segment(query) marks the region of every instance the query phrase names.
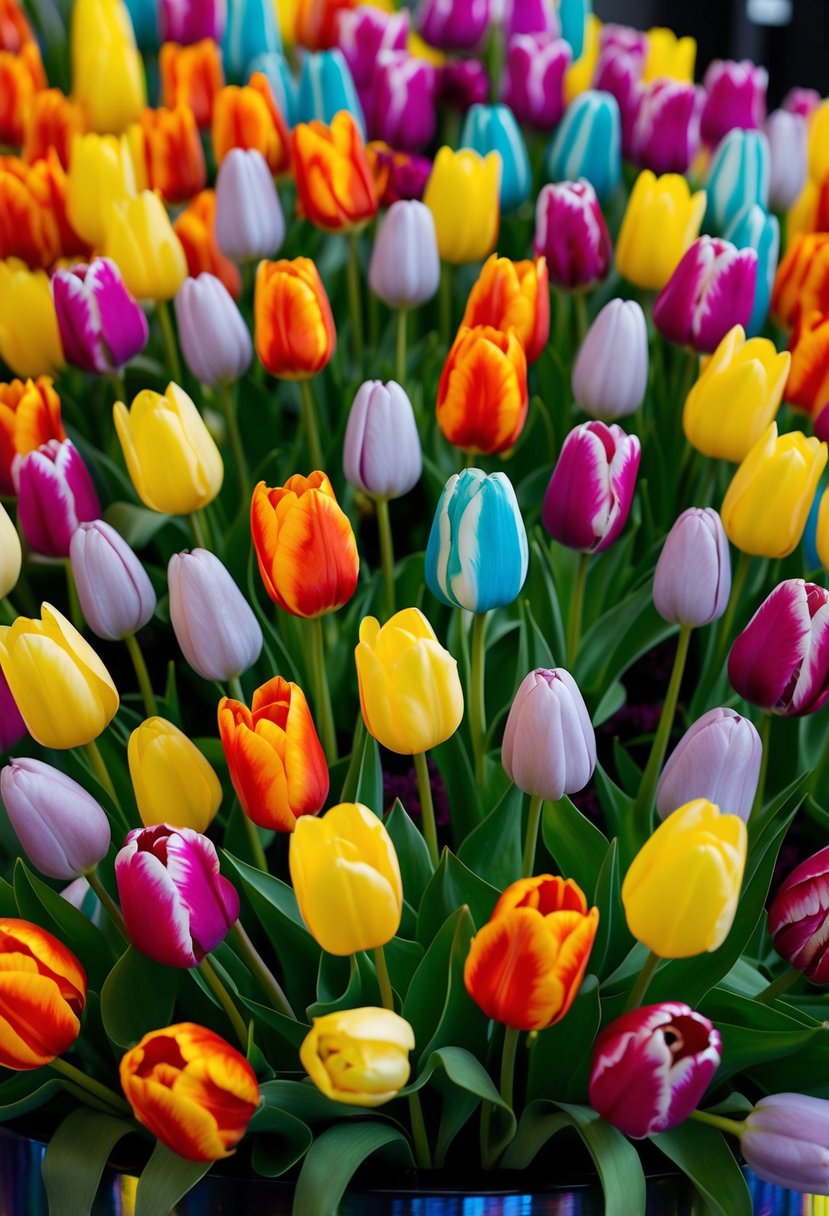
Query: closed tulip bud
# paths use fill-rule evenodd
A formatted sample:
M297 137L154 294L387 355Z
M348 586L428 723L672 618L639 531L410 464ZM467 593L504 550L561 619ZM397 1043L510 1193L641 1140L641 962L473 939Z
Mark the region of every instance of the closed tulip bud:
M71 36L73 97L84 105L91 129L95 131L120 133L136 120L146 104L146 86L143 65L127 10L122 0L79 0L72 8Z
M547 154L546 165L548 176L553 181L574 181L583 178L590 182L601 204L605 204L620 184L622 169L621 134L621 118L618 103L611 95L594 90L587 90L579 95L567 108L555 132Z
M131 294L139 299L169 300L176 294L187 275L187 265L182 246L172 227L166 209L157 194L144 190L134 198L112 204L106 226L105 255L116 263Z
M60 941L47 931L25 920L6 917L0 919L0 994L3 1011L0 1015L0 1065L11 1070L22 1071L40 1068L64 1053L76 1040L80 1032L80 1015L86 1003L87 977L79 961Z
M696 157L700 143L700 116L703 100L703 93L693 85L667 79L658 79L643 87L638 93L631 128L631 156L636 164L657 174L674 173L686 173Z
M629 436L616 424L608 426L599 421L592 421L573 428L565 440L549 483L542 508L542 522L549 534L560 543L586 553L602 552L616 540L624 527L631 508L641 454L640 442L636 436Z
M447 3L442 0L420 0L413 17L415 25L426 42L445 51L474 50L482 40L491 17L491 0L451 0Z
M18 377L36 377L55 374L63 368L64 360L56 314L48 277L43 271L30 271L16 260L0 261L0 357Z
M757 257L756 281L751 312L746 331L751 337L762 332L769 309L778 260L780 244L780 228L777 216L767 214L759 205L755 204L739 214L725 232L725 238L740 250L753 250Z
M612 258L612 244L594 189L587 180L545 185L539 193L536 208L534 247L536 255L545 257L550 280L554 286L565 289L593 286L607 276Z
M315 264L309 259L300 257L293 260L262 261L257 269L254 301L255 345L260 361L272 375L287 379L306 379L315 375L325 367L333 355L336 344L336 333L329 300Z
M170 108L180 105L188 105L192 111L197 125L201 131L211 125L215 99L224 84L224 77L220 50L214 42L208 39L189 46L167 43L161 49L158 62L161 81L161 99L164 105Z
M240 675L257 661L263 647L263 634L253 611L226 568L214 554L203 548L172 555L168 565L169 605L170 618L177 641L188 663L202 678L223 683Z
M455 152L450 147L442 147L437 153L431 174L427 182L423 201L433 214L441 258L451 263L459 264L481 260L491 252L497 238L499 223L499 188L501 168L500 156L492 152L484 158L468 148Z
M653 589L654 604L659 615L669 622L690 627L701 627L722 616L728 603L731 587L731 573L728 543L719 515L711 508L690 508L680 514L666 537L655 569Z
M658 178L649 170L643 170L637 179L629 199L616 247L616 263L620 274L639 287L650 289L663 289L698 233L705 209L706 195L703 190L692 195L686 179L676 174L666 174ZM653 232L660 232L660 241L653 241Z
M507 776L525 793L551 801L581 790L590 782L596 764L596 741L591 721L579 688L570 674L562 668L546 669L539 668L529 673L518 688L508 715L502 746L502 763Z
M260 1101L259 1087L253 1069L243 1055L212 1031L193 1023L179 1023L163 1029L151 1031L123 1056L120 1065L121 1085L136 1119L176 1155L190 1161L207 1162L231 1156L235 1146L243 1137Z
M114 717L119 705L118 693L108 671L95 652L66 618L49 604L43 603L40 620L18 616L11 626L0 627L0 664L20 713L31 736L44 747L60 750L81 746L97 738Z
M205 831L214 818L222 799L222 789L215 771L193 742L172 723L160 717L149 717L131 733L128 746L128 760L131 779L140 816L145 827L161 824L198 832Z
M40 91L35 94L24 118L24 128L21 156L29 165L48 157L50 148L55 150L61 165L67 171L69 167L72 147L75 136L85 134L87 129L86 117L82 106L68 98L57 87Z
M647 53L643 74L645 81L666 77L687 81L693 80L697 45L695 39L688 37L678 37L670 28L658 27L647 30Z
M107 853L111 839L110 826L104 811L85 789L61 771L37 759L21 758L6 765L0 773L0 791L7 814L24 852L31 862L47 877L65 880L74 879L97 865Z
M768 141L762 131L733 129L722 140L712 158L706 185L707 205L705 224L709 230L723 233L741 212L755 204L767 211L770 177L770 155Z
M808 313L801 309L790 341L791 367L785 390L786 399L789 404L805 410L816 420L824 406L829 402L829 316L813 311Z
M243 376L250 366L253 352L250 333L232 297L222 282L212 274L204 273L195 278L186 279L174 300L179 338L185 361L192 374L203 383L213 387L232 384Z
M748 326L752 309L757 275L758 255L751 249L738 250L726 240L703 236L694 241L683 256L653 305L653 318L657 329L667 340L700 352L711 352L735 325Z
M674 1128L685 1120L699 1104L721 1060L722 1050L721 1036L708 1019L682 1002L666 1003L635 1008L612 1022L599 1034L593 1048L589 1095L591 1105L605 1121L634 1139L641 1139Z
M467 992L488 1017L519 1030L540 1031L564 1018L578 993L598 928L599 910L595 907L589 909L583 892L573 880L544 874L512 883L499 898L489 920L472 939L464 968L464 982Z
M762 757L762 746L759 734L749 719L728 708L713 708L692 724L680 740L664 767L656 789L656 807L660 818L665 819L677 809L695 798L705 798L747 822L750 814L757 788Z
M260 87L267 83L269 93L275 108L289 131L299 121L297 110L297 83L285 55L280 52L267 51L253 58L250 64L250 78L249 82L252 86L256 80Z
M61 418L61 404L50 377L39 377L36 381L30 380L25 381L17 380L0 384L0 493L9 496L17 494L12 470L15 459L54 440L63 441L66 437Z
M797 1093L775 1093L760 1099L743 1124L740 1140L740 1151L751 1171L765 1181L787 1190L821 1196L829 1193L829 1104L826 1100Z
M564 76L572 58L572 52L568 43L553 34L539 33L517 33L509 38L502 94L503 101L510 109L519 123L549 131L556 127L564 114Z
M133 946L157 962L170 967L189 968L197 966L205 956L222 942L239 917L239 896L231 883L220 875L216 848L205 836L189 828L176 828L162 822L153 826L130 831L115 860L115 876L127 933Z
M278 53L283 49L276 17L276 8L271 0L228 0L229 15L222 47L222 56L229 79L239 82L247 78L252 60L263 53Z
M776 423L771 423L744 459L734 475L722 503L721 512L727 535L733 544L745 553L776 558L788 556L799 544L821 475L827 463L827 445L815 438L808 438L799 431L778 436Z
M807 143L808 127L806 119L799 114L791 113L784 109L778 109L771 113L765 123L764 130L769 144L770 158L769 204L775 211L786 212L795 204L805 186L807 178Z
M202 191L176 219L174 229L183 247L188 267L188 275L194 278L203 273L212 274L222 282L234 300L238 300L241 294L241 277L238 267L220 250L215 231L216 199L215 190Z
M542 256L518 262L492 254L486 262L470 293L461 325L467 327L488 326L505 333L514 328L524 348L528 363L536 360L546 345L549 337L549 291L546 259Z
M431 528L425 558L425 578L431 593L443 603L480 613L512 603L523 588L528 566L528 546L525 527L512 484L504 473L498 472L488 476L478 469L467 469L450 477L441 494Z
M814 312L829 313L829 232L799 233L791 243L780 263L775 281L772 302L772 313L783 326L792 329L800 312L807 314Z
M436 411L439 427L448 441L467 451L488 454L504 451L514 444L524 427L528 405L526 354L514 329L505 334L486 325L473 328L462 327L448 353L439 382Z
M471 148L483 157L494 152L500 156L501 166L499 193L500 210L504 213L513 212L528 199L532 183L529 160L524 139L514 115L507 105L485 105L475 104L467 112L460 138L460 148Z
M49 268L61 253L61 235L53 208L36 193L34 178L37 170L31 170L21 161L9 158L4 168L0 168L0 256L19 259L31 268Z
M353 118L361 136L365 138L365 117L362 105L347 63L341 52L335 48L308 53L303 55L297 97L297 115L300 122L309 123L315 120L322 124L331 123L336 114L343 110L349 112Z
M560 33L560 21L556 3L552 0L507 0L502 17L507 38L523 34L550 34L558 37Z
M440 260L432 211L417 200L394 202L379 223L368 271L371 290L391 308L416 308L434 296L440 281Z
M400 925L403 897L399 865L393 843L381 820L366 807L358 803L345 803L334 807L319 818L307 815L299 819L290 840L289 857L290 876L301 915L310 933L326 952L342 956L383 946L394 937Z
M106 217L112 203L134 196L137 191L136 171L128 138L90 133L77 136L73 141L67 183L67 212L70 223L81 237L99 249L104 243Z
M343 463L346 479L357 488L377 498L393 499L408 493L421 477L422 455L419 435L410 400L400 385L391 380L387 385L375 380L365 382L357 392L349 414L344 440Z
M439 78L440 100L443 104L463 114L474 104L482 104L487 101L490 91L489 78L485 64L477 59L450 60L442 65Z
M163 395L150 390L143 390L135 397L129 411L123 402L116 402L113 411L115 427L130 477L141 501L153 510L171 514L189 514L207 505L219 492L223 478L222 458L193 401L179 386L171 382Z
M173 42L185 45L194 43L208 38L218 42L222 41L227 17L226 0L162 0L160 7L160 32L162 42Z
M244 812L256 825L271 830L292 832L300 816L317 814L325 803L329 789L329 776L324 755L306 699L300 687L277 676L255 690L250 710L241 702L225 697L219 702L218 713L219 732L232 784Z
M144 138L148 184L152 190L157 190L166 203L176 203L188 200L201 191L207 184L207 171L201 140L192 110L187 105L180 105L174 109L145 109L140 116L140 123Z
M613 299L601 309L591 325L580 347L573 366L572 387L574 398L584 413L601 420L610 421L635 413L644 399L647 386L649 360L647 326L642 308L636 301Z
M67 362L84 370L103 375L121 368L146 347L149 334L147 317L127 289L115 263L105 258L97 258L92 263L73 266L70 270L56 270L52 278L52 289L61 341Z
M327 231L343 232L361 228L377 213L378 202L362 139L353 116L344 110L336 114L328 127L317 121L299 124L292 133L292 153L299 209L306 219L315 226Z
M828 99L824 98L811 113L809 123L808 150L808 172L811 179L816 182L822 182L829 171L829 152L827 152L827 142L829 142L829 108Z
M356 588L359 566L356 542L350 523L340 507L327 476L320 470L307 477L295 473L282 487L269 488L261 481L254 489L251 506L251 533L262 579L269 597L280 607L294 615L312 618L337 609L350 599Z
M792 967L801 972L814 984L823 985L829 983L829 957L825 934L826 925L829 918L829 886L826 881L829 870L829 847L822 849L799 864L783 881L769 907L768 914L768 928L774 940L775 949Z
M437 126L436 97L438 82L438 71L435 65L423 59L413 57L404 51L396 52L384 51L378 56L373 84L373 92L369 123L372 135L400 149L411 151L421 150L434 139Z
M337 43L347 63L358 90L371 85L378 57L384 51L405 51L409 29L409 14L405 9L398 12L387 12L369 4L360 4L353 8L343 8L336 14L337 32Z
M766 111L767 70L748 60L738 61L713 60L709 65L703 78L705 101L701 119L702 138L713 149L733 129L755 129L762 126Z
M28 544L35 552L51 557L67 558L72 535L80 523L98 518L101 512L99 500L89 472L77 448L69 441L50 440L47 444L15 460L12 470L18 494L18 519L21 530Z
M11 750L27 733L27 728L11 693L6 677L0 668L0 751L5 752Z
M257 150L233 148L222 163L217 177L215 222L218 244L223 253L236 262L257 261L278 251L285 238L285 222L278 194L266 162Z
M610 94L618 103L622 126L622 153L625 158L631 158L633 149L633 130L640 103L649 87L641 84L641 64L637 57L611 45L602 49L597 60L591 83L593 89ZM653 82L658 85L664 81Z
M409 1023L397 1014L385 1008L368 1007L342 1010L312 1020L312 1028L300 1047L300 1060L316 1087L332 1101L365 1107L375 1107L391 1100L407 1083L410 1073L408 1055L415 1047L414 1033Z
M0 505L0 598L4 598L9 595L16 585L19 577L22 563L22 550L19 535L4 506Z
M221 90L215 99L212 124L212 143L216 163L221 164L233 148L257 150L264 159L272 176L285 173L290 168L290 136L286 122L275 101L267 78L261 73L255 73L246 87L229 86Z
M81 523L71 537L69 552L73 575L83 616L96 636L108 640L121 639L136 632L150 620L156 608L156 596L148 576L137 556L123 538L105 521L97 519L92 522Z

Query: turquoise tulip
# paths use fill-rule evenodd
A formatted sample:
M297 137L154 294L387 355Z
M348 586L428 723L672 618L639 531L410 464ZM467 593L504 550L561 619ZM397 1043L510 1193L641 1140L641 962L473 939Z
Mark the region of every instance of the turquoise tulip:
M460 143L460 147L470 148L484 156L493 151L499 153L501 159L500 204L502 212L506 213L514 211L529 198L532 182L529 160L525 143L516 119L509 107L503 104L490 105L476 104L468 110L463 126Z
M256 56L250 63L250 73L262 72L268 80L275 100L290 129L299 121L298 112L298 89L297 82L284 55L277 52L269 52Z
M273 0L227 0L227 21L222 47L225 74L230 82L243 84L248 78L252 61L262 54L282 51L281 38L276 19L276 11Z
M620 109L616 100L610 93L588 89L575 98L567 110L552 139L547 152L546 164L549 181L576 181L583 176L591 183L601 204L606 203L621 181L622 166Z
M365 122L362 108L350 70L344 57L338 49L306 54L303 59L298 91L297 112L299 122L309 122L315 119L329 125L337 112L346 110L352 113L365 139Z
M722 235L742 212L756 204L764 210L768 210L768 202L771 164L768 140L761 130L732 129L722 141L713 156L706 188L707 208L703 226L706 231Z
M587 18L592 10L591 0L559 0L559 19L561 30L561 36L571 45L574 61L582 56L584 49Z
M778 219L765 211L761 206L755 204L740 213L725 232L725 238L739 249L750 248L757 252L758 261L754 304L746 332L749 337L758 336L762 331L768 314L780 247L780 229Z

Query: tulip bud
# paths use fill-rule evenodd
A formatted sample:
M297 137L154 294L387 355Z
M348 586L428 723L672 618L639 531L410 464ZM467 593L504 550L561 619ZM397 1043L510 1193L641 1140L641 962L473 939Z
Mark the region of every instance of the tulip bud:
M22 550L19 535L5 507L0 503L0 598L6 598L16 586L20 573L22 562Z
M564 76L572 58L572 50L564 40L552 34L542 33L516 33L508 39L502 98L519 123L549 131L558 125L565 111L564 90Z
M515 330L524 348L528 364L539 357L549 338L549 290L546 260L544 256L517 262L492 254L484 265L469 295L461 327L489 326L506 334L511 328Z
M182 104L190 107L198 127L203 130L211 125L215 100L224 83L224 77L220 49L212 40L206 39L190 46L166 43L161 48L158 60L159 73L161 82L161 98L164 105L171 108Z
M8 817L27 857L44 874L52 878L66 880L75 878L97 865L107 853L111 838L109 822L104 811L85 789L59 770L37 759L21 758L6 765L0 773L0 790Z
M647 326L642 308L636 301L613 299L601 309L591 325L577 354L572 370L572 389L575 400L583 411L594 418L609 421L635 413L644 400L648 376L648 347Z
M205 190L177 217L174 227L185 253L189 277L197 277L202 273L211 273L221 281L235 300L241 296L241 277L238 267L219 248L215 230L215 213L216 209L215 190Z
M327 365L336 348L336 333L330 303L316 266L310 259L300 257L291 261L284 259L274 262L262 261L257 268L254 301L254 341L260 361L272 375L287 379L307 379L315 375Z
M371 86L379 55L386 51L405 51L409 27L409 13L404 9L398 12L388 12L367 4L361 4L354 8L342 8L336 13L337 31L337 43L348 65L358 91Z
M819 437L824 438L817 425L817 419L825 405L829 403L829 316L816 312L807 313L801 309L790 341L791 367L785 390L786 399L789 404L805 410L811 415L815 432Z
M555 132L547 154L546 165L548 176L553 181L576 181L583 178L590 182L601 204L606 204L620 182L622 170L621 135L621 118L618 103L610 94L588 89L574 99L567 109Z
M488 326L462 327L448 353L439 383L436 410L438 423L447 441L467 451L488 454L505 451L517 441L526 421L528 402L526 354L514 329L505 334Z
M386 384L375 380L365 382L357 392L349 414L344 440L343 463L346 479L357 488L377 498L393 499L408 493L421 477L422 457L419 435L411 404L404 390L394 380Z
M697 235L705 208L706 193L702 191L692 195L686 179L676 174L665 174L658 178L649 170L643 170L638 177L630 196L616 245L616 262L620 274L639 287L658 290L664 287ZM658 242L652 238L655 232L661 234Z
M135 43L135 37L126 7L121 0L77 0L72 9L71 30L72 92L75 99L84 105L91 128L96 131L120 133L136 120L146 104L146 85L142 60Z
M80 1033L80 1015L86 1003L87 977L77 958L52 934L27 920L0 918L0 1036L0 1066L17 1071L37 1069L49 1063L69 1049Z
M68 440L52 440L24 456L15 458L12 469L18 495L18 520L25 539L32 549L47 556L64 558L69 555L71 537L80 523L98 518L101 512L100 503L89 472L77 448Z
M232 297L222 282L213 275L204 273L195 278L186 279L175 299L175 309L180 343L186 364L195 377L211 387L226 386L241 378L249 368L253 353L250 333Z
M674 173L686 173L698 152L700 140L700 114L704 94L695 86L668 79L658 79L645 86L638 92L631 124L631 157L636 164L657 174Z
M716 59L710 63L703 78L705 102L701 118L701 131L703 140L714 149L731 130L737 128L747 130L760 127L765 117L768 71L748 60L737 62Z
M657 612L667 621L689 627L701 627L722 616L728 603L731 587L731 573L728 543L719 515L711 508L689 508L677 518L664 542L654 573L653 598Z
M298 124L292 134L292 157L297 189L298 204L307 220L323 230L341 232L360 228L377 214L378 202L366 156L364 144L354 118L347 110L340 110L333 118L329 127L317 121Z
M829 312L829 232L799 233L791 242L777 270L772 301L772 312L785 328L793 328L799 313L809 314L814 311L822 313Z
M583 181L544 185L537 199L534 245L535 254L545 256L550 280L556 286L566 289L592 286L607 276L612 258L612 243L595 192L589 182Z
M67 439L61 417L61 403L50 378L41 376L35 381L30 379L26 381L16 380L0 384L0 493L9 496L17 495L12 471L16 455L22 456L54 440L61 441Z
M459 59L446 61L441 69L439 81L439 99L445 106L464 114L473 104L482 104L487 101L490 90L489 77L485 66L479 59Z
M740 250L753 250L757 258L756 282L750 316L745 331L752 336L762 331L769 309L777 265L780 245L780 227L776 216L767 214L759 205L755 204L739 214L725 232L725 238Z
M251 71L251 63L255 57L264 53L278 53L283 49L277 20L277 10L271 0L229 0L229 16L222 45L222 56L229 79L239 81L246 79Z
M747 822L757 789L762 755L762 746L759 734L749 719L728 708L714 708L702 716L686 731L666 763L658 782L656 793L656 807L660 818L665 819L677 809L696 798L705 798Z
M721 1036L708 1019L683 1002L666 1003L640 1007L618 1017L601 1031L593 1047L589 1095L590 1103L605 1121L634 1139L641 1139L673 1128L684 1121L698 1105L720 1063L722 1052Z
M161 41L187 45L208 38L218 42L222 41L227 17L226 0L161 0L159 17L160 21Z
M368 272L371 290L391 308L416 308L433 297L437 290L440 278L440 264L434 220L431 211L421 201L396 201L379 223Z
M97 258L89 265L74 265L71 270L56 270L52 278L52 288L61 340L67 362L86 371L101 374L110 373L120 368L145 349L149 335L148 318L127 290L116 263L104 258Z
M768 141L762 131L733 129L729 132L719 145L711 161L706 187L707 203L705 226L709 231L724 232L740 212L756 203L767 211L770 176L770 155Z
M574 428L565 439L545 495L542 511L542 522L549 534L560 543L587 553L602 552L616 540L624 527L632 504L641 453L637 436L628 436L616 423L609 427L598 421L591 421Z
M346 60L337 48L305 53L302 58L297 98L297 114L300 122L308 123L314 121L324 124L330 123L338 112L347 111L352 115L362 135L365 136L365 118L360 100Z
M773 936L775 949L791 966L800 971L814 984L823 985L829 983L829 958L827 954L825 930L829 913L829 892L826 879L829 868L829 848L824 848L797 866L783 881L769 908L768 917L769 930Z
M48 278L42 270L32 272L13 260L0 262L0 357L17 376L26 377L53 376L65 366L56 313Z
M480 43L486 31L490 17L491 0L451 0L447 3L442 0L419 0L414 16L414 23L423 38L431 45L447 51L472 51Z
M509 107L503 104L495 105L476 104L471 107L466 115L460 138L460 148L471 148L483 157L496 151L501 159L501 169L499 191L500 208L503 213L513 212L528 199L532 183L529 161L525 143L516 119Z
M392 1099L407 1083L410 1073L408 1054L416 1045L411 1025L397 1014L384 1008L367 1007L341 1010L312 1020L312 1028L300 1047L300 1060L317 1088L331 1100L363 1107L376 1107Z
M432 169L432 162L427 157L393 150L381 141L372 141L366 147L366 153L381 208L389 208L398 201L421 201L427 181Z
M745 1121L740 1141L740 1151L750 1169L761 1179L786 1190L818 1195L829 1194L829 1101L797 1093L776 1093L760 1099Z
M187 265L182 246L173 230L163 203L157 195L145 189L137 197L111 204L106 225L105 254L118 265L128 290L138 299L169 300L176 294L187 275Z
M680 38L670 29L662 27L650 29L647 34L648 43L643 78L647 81L662 77L669 77L681 80L693 80L697 45L695 39L686 36Z
M640 104L647 88L641 81L642 67L640 58L612 45L602 49L597 59L590 86L595 90L608 93L618 102L621 119L622 155L627 159L631 159L633 150L633 132ZM654 83L662 84L661 80Z
M164 823L130 831L114 862L116 883L127 932L133 946L157 962L167 966L183 968L195 967L222 942L239 917L240 899L233 885L219 874L219 862L215 847L205 836L189 828L176 829Z
M404 51L384 51L378 57L374 76L369 125L372 136L385 141L395 148L410 151L420 151L433 140L437 129L436 97L438 85L438 70L435 65L423 59L413 57Z
M504 473L497 472L488 476L479 469L472 468L450 477L441 493L430 532L425 559L425 580L433 595L443 603L479 613L510 604L517 598L525 581L528 567L528 544L524 524L512 484Z
M69 552L73 575L83 616L96 636L108 640L121 639L136 632L150 620L156 608L156 596L149 578L137 556L123 538L107 523L100 519L80 524L71 537Z
M423 201L433 214L440 257L455 265L480 260L491 252L497 237L499 221L499 188L501 169L501 158L492 151L484 158L470 149L455 151L448 147L442 147L435 158L432 171L425 188Z
M250 84L257 75L264 77L269 87L272 98L278 111L284 120L285 126L289 130L299 121L297 110L297 83L285 55L280 52L267 51L254 57L250 64Z
M204 678L224 683L240 675L257 661L263 647L263 635L255 614L224 565L214 554L203 548L172 555L168 565L169 605L170 619L179 645L189 665Z
M216 234L219 246L225 255L238 262L256 261L274 254L282 245L285 235L285 222L276 188L266 162L260 153L254 149L233 148L228 154L219 169L216 186Z
M215 771L193 742L171 722L159 717L150 717L143 722L131 733L128 745L128 760L131 779L140 816L146 827L161 824L194 831L205 831L215 816L222 799L221 786Z
M517 690L507 718L502 747L502 763L508 777L525 793L551 801L582 790L591 779L596 763L596 741L591 721L579 688L570 674L562 668L534 670L526 676Z
M769 205L775 211L786 212L795 204L805 186L807 178L807 120L800 115L779 109L771 113L766 121L764 129L768 141L770 154Z

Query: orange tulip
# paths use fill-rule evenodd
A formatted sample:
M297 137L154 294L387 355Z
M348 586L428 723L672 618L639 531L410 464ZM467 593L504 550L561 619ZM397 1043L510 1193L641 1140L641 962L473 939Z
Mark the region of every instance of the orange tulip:
M159 56L159 68L163 104L170 109L186 104L193 112L197 126L203 130L211 125L215 99L225 83L220 49L212 39L205 39L191 45L183 46L173 43L165 43L161 48Z
M489 922L473 938L464 968L464 980L467 991L488 1017L519 1030L541 1030L564 1018L579 990L598 926L599 912L595 906L588 911L586 897L572 879L542 875L513 882L499 898Z
M297 616L313 618L340 607L350 599L356 588L359 566L359 557L351 524L339 505L327 476L320 470L307 477L295 473L282 487L269 488L262 481L254 489L251 506L251 531L261 576L268 595L278 606Z
M446 359L438 387L437 410L438 424L448 441L464 450L489 454L506 450L514 444L524 426L528 407L527 360L521 343L513 329L507 335L489 326L478 326L471 329L462 326Z
M781 324L789 328L794 327L799 307L806 313L817 311L824 313L829 312L829 233L798 233L780 263L776 275L772 297L772 313Z
M16 52L0 51L0 143L19 147L23 140L24 120L37 92L45 88L47 83L37 42L28 41Z
M330 303L316 267L310 259L300 257L293 260L261 261L257 270L255 287L254 310L255 345L261 362L272 375L287 379L307 379L317 374L330 360L336 345L336 335Z
M273 96L267 77L262 73L254 73L247 87L226 86L217 96L213 112L212 135L214 156L217 163L221 163L232 148L254 149L260 152L274 175L284 174L290 167L290 135L285 121Z
M220 701L218 709L219 731L233 787L245 812L252 821L261 827L291 833L299 816L318 813L324 804L329 791L329 776L324 755L305 696L299 686L277 676L254 691L251 709L240 702L226 697Z
M35 380L16 380L0 384L0 494L11 495L16 493L12 473L12 463L17 455L24 455L53 439L61 441L67 437L62 424L60 400L49 377L42 376Z
M336 46L338 42L338 12L355 8L361 0L297 0L295 11L294 28L294 39L296 43L314 51L324 50Z
M50 148L54 149L64 170L68 170L73 138L87 132L87 123L83 107L65 96L59 89L51 88L36 93L24 119L22 158L29 164L46 157Z
M347 111L341 111L333 117L330 127L318 121L297 124L292 136L292 156L297 188L297 203L300 211L314 226L330 231L348 231L362 226L376 214L378 207L377 197L363 142L353 116Z
M80 1015L86 1002L87 978L77 958L53 935L36 925L17 918L0 918L0 1066L16 1070L35 1069L47 1064L69 1048L80 1033Z
M201 273L207 272L220 279L235 300L241 295L241 276L238 267L222 253L217 241L215 231L215 215L216 207L215 190L209 189L201 192L178 217L173 226L185 252L189 276L196 277Z
M174 203L190 199L205 187L207 178L205 159L201 141L192 110L187 105L179 105L174 108L144 109L139 120L144 134L144 144L149 187L160 192L165 202Z
M29 167L26 181L31 192L44 210L48 210L53 215L59 231L61 257L88 259L91 254L91 247L78 233L69 220L67 203L68 187L68 176L61 163L56 149L49 149L45 155Z
M784 397L790 405L799 407L815 417L829 402L829 314L801 311L790 341L792 359Z
M35 37L30 23L16 0L0 0L0 49L7 52L16 53L20 52L26 43L34 41Z
M516 261L493 254L485 263L470 293L462 322L463 327L490 326L504 333L514 328L523 346L529 363L536 360L549 339L549 290L546 260L543 256L532 260Z
M137 1120L171 1150L187 1160L207 1162L230 1156L234 1147L242 1138L259 1103L259 1089L255 1074L244 1056L213 1031L192 1023L179 1023L147 1034L123 1056L120 1066L121 1086Z
M61 250L60 234L56 218L50 208L42 206L40 200L33 195L29 178L29 167L21 160L8 158L0 164L0 259L18 258L34 269L46 269L59 257Z

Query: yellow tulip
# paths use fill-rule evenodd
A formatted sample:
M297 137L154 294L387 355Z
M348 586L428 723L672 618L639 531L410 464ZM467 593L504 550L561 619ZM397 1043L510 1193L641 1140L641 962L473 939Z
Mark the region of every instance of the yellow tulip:
M813 437L808 438L801 432L791 432L778 437L776 422L772 422L742 462L732 478L721 507L721 514L726 533L733 544L747 554L777 558L788 556L800 542L821 475L827 463L827 444Z
M119 695L108 671L95 652L66 618L49 604L43 603L41 620L18 617L11 626L0 627L0 665L28 730L34 739L46 748L63 749L81 746L97 738L115 715L119 704Z
M128 745L128 760L131 779L141 820L146 827L162 823L178 828L188 828L204 833L214 817L222 800L222 788L214 769L192 741L172 723L160 717L150 717L131 733Z
M382 946L394 937L400 923L402 907L402 885L397 856L392 842L381 820L362 804L345 803L334 807L321 817L303 816L298 819L290 841L289 854L290 875L300 912L309 931L324 950L335 955L345 955Z
M809 176L813 182L819 185L823 182L829 173L829 98L825 98L821 103L811 114L809 122L808 149L808 164Z
M189 514L205 506L218 494L223 478L223 462L219 451L193 401L177 384L171 382L163 395L148 389L138 392L129 411L123 402L116 402L113 411L115 426L130 477L138 495L146 506L160 512L172 514Z
M54 304L47 274L43 270L31 271L17 258L0 262L0 357L16 375L26 379L46 375L54 375L64 367L64 359Z
M118 265L128 289L137 299L169 300L176 294L187 276L187 264L184 250L160 198L151 191L142 191L135 197L112 203L108 209L105 224L104 253Z
M812 233L816 230L818 210L821 192L820 185L808 179L805 184L800 194L786 215L785 230L785 252L790 249L799 235Z
M408 608L397 613L381 627L376 617L365 617L361 622L355 656L363 717L368 731L387 749L400 754L419 754L445 741L455 732L463 715L463 696L455 659L439 643L427 619L418 608Z
M729 934L738 902L747 852L747 828L740 816L721 812L717 806L702 798L685 804L662 822L633 860L623 882L621 894L629 931L661 958L686 958L717 949Z
M72 13L71 36L73 95L85 108L90 129L99 132L120 133L137 120L147 101L145 76L128 11L122 0L76 0Z
M415 1045L414 1033L409 1023L399 1015L384 1008L366 1007L339 1011L312 1020L312 1028L300 1047L300 1060L317 1088L330 1099L352 1105L376 1107L392 1099L407 1083L410 1073L408 1055Z
M775 417L786 385L791 359L790 352L778 352L773 342L764 338L745 339L743 327L738 324L729 331L709 358L704 361L702 371L684 403L683 426L688 441L704 455L737 463L742 461Z
M133 197L137 190L134 161L130 140L127 136L101 135L91 133L74 137L72 144L67 184L67 213L71 225L80 236L95 248L102 248L105 236L105 219L112 203Z
M819 559L824 568L829 569L829 488L822 495L819 507L816 535L816 547Z
M672 78L685 83L693 83L697 44L694 38L687 36L678 38L671 29L659 27L648 30L648 47L642 79L647 82L660 78Z
M576 96L590 88L598 57L602 22L594 13L589 13L586 20L583 52L579 59L569 65L565 73L564 86L565 101L568 106Z
M22 552L20 538L16 529L4 506L0 503L0 598L4 598L9 595L17 583L20 573L22 561Z
M453 150L445 145L438 152L426 186L423 201L433 214L440 257L451 263L458 264L482 260L493 250L498 233L499 223L499 191L502 160L497 152L491 152L485 157L470 149Z
M665 174L658 177L650 170L643 170L638 176L630 196L616 246L616 262L619 272L632 283L642 288L659 290L665 285L684 254L698 234L706 206L705 190L692 195L687 180L678 174Z

